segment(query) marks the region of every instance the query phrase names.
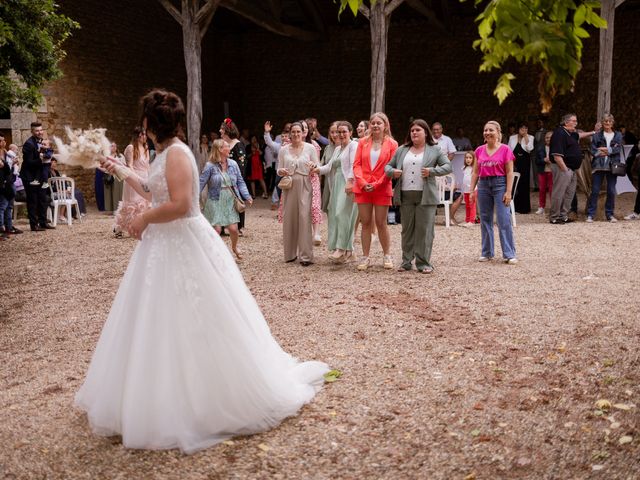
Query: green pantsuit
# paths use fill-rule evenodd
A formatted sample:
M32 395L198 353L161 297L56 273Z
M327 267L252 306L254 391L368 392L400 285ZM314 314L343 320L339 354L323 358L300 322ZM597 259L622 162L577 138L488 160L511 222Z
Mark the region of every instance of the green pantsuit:
M422 191L401 191L401 213L402 235L401 239L402 249L402 267L408 270L412 268L411 264L415 257L415 267L419 270L427 266L432 266L430 262L433 241L435 236L435 220L437 205L422 205Z
M422 190L401 190L402 184L402 176L398 180L394 189L393 204L401 207L403 269L411 270L411 262L415 259L417 269L421 270L428 266L433 267L430 260L435 232L435 218L437 206L439 202L436 177L446 175L452 172L452 167L447 157L438 146L425 145L421 163L421 167L429 170L429 175L422 178ZM404 160L410 150L411 146L407 144L399 147L393 157L385 167L386 176L393 177L395 170L403 171Z

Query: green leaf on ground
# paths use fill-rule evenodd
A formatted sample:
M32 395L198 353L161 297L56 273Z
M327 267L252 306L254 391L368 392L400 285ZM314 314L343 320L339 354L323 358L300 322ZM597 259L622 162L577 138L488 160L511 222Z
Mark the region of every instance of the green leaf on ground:
M330 383L334 382L339 378L342 376L342 372L338 370L330 370L330 371L324 374L324 378L325 382Z

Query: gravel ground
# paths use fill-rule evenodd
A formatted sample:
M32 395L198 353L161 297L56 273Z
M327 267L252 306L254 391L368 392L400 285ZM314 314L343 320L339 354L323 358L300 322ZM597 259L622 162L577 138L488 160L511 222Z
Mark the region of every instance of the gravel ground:
M538 215L520 215L515 233L520 264L479 263L480 228L445 228L439 214L433 256L436 270L433 276L382 270L380 246L373 245L374 267L363 273L350 266L332 266L323 247L316 248L316 264L308 268L282 263L281 230L264 200L248 211L247 236L240 241L246 256L240 266L276 337L287 351L303 359L322 359L344 375L329 385L296 417L263 434L236 439L187 457L177 451L126 451L117 439L92 436L85 418L72 404L135 242L111 237L111 217L91 211L84 222L43 233L28 232L0 244L4 260L0 315L0 478L41 479L166 479L279 478L304 479L543 479L636 479L640 477L640 356L639 256L640 222L551 225ZM391 226L395 261L400 259L400 226ZM618 215L630 212L631 194L618 197ZM611 408L595 406L599 400L609 400Z

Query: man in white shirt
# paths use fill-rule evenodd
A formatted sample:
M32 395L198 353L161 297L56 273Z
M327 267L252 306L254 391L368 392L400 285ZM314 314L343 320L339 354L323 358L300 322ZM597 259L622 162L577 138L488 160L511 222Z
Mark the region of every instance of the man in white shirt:
M453 160L454 154L456 151L456 149L451 138L443 134L443 128L440 122L433 123L431 128L434 141L447 156L450 161Z
M470 140L464 136L464 131L462 127L456 127L456 136L452 138L453 143L457 151L472 151L473 147Z

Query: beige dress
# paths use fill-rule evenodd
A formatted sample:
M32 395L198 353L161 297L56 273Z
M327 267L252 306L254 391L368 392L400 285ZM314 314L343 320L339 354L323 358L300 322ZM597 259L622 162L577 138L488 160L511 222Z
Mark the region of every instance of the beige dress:
M117 231L126 231L134 218L138 215L142 213L150 207L150 202L140 195L130 186L125 181L123 189L123 200L121 201L115 214L115 227ZM125 149L124 154L127 166L129 166L137 176L144 180L148 179L149 169L149 156L148 151L134 160L133 157L133 145L129 144Z
M292 176L293 184L291 189L283 191L282 203L283 207L283 240L285 261L293 261L297 258L302 262L313 262L313 245L311 215L312 201L312 185L310 180L308 162L316 164L318 162L316 149L310 144L304 143L301 153L297 156L291 152L291 145L287 145L281 148L278 157L278 170L283 169L295 172Z

